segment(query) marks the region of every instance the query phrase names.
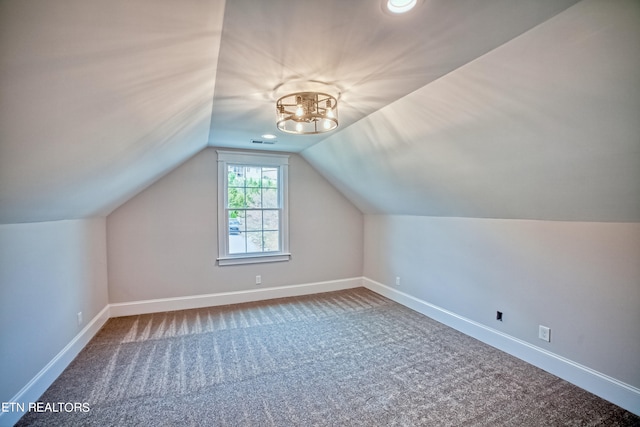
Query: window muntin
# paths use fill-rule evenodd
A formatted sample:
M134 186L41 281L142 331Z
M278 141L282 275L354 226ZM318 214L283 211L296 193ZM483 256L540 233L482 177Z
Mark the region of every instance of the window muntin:
M247 153L218 151L219 198L218 202L219 256L219 265L260 262L285 261L289 259L288 246L288 214L287 198L288 156L268 154Z

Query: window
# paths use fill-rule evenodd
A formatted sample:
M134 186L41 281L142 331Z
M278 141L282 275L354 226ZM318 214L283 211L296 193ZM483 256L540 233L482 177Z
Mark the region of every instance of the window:
M281 261L287 261L290 257L288 245L288 195L287 190L288 168L288 156L282 155L218 151L218 239L219 253L218 262L220 266L236 264Z

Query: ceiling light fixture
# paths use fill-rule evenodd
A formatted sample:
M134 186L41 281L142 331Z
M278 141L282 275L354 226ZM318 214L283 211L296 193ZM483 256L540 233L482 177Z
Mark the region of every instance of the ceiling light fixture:
M417 4L418 0L383 0L383 2L386 6L386 10L394 14L402 14L407 12L414 8Z
M296 92L279 98L276 103L277 121L277 128L281 131L288 133L306 135L323 133L336 129L338 125L337 104L337 99L329 94L318 92Z

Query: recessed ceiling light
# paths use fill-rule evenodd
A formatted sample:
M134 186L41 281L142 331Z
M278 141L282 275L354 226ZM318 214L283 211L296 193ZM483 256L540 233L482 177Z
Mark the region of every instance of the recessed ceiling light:
M407 12L414 8L417 3L417 0L386 0L386 6L389 11L396 14L406 13Z
M270 134L263 134L261 137L265 139L275 139L276 137L276 135Z

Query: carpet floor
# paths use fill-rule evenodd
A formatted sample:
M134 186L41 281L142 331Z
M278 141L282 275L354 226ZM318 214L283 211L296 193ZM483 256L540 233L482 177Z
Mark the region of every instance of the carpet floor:
M42 403L77 402L86 404L85 411L31 412L22 417L17 426L429 426L640 426L640 418L561 379L365 289L360 288L343 291L242 304L108 319L105 325L40 399Z

